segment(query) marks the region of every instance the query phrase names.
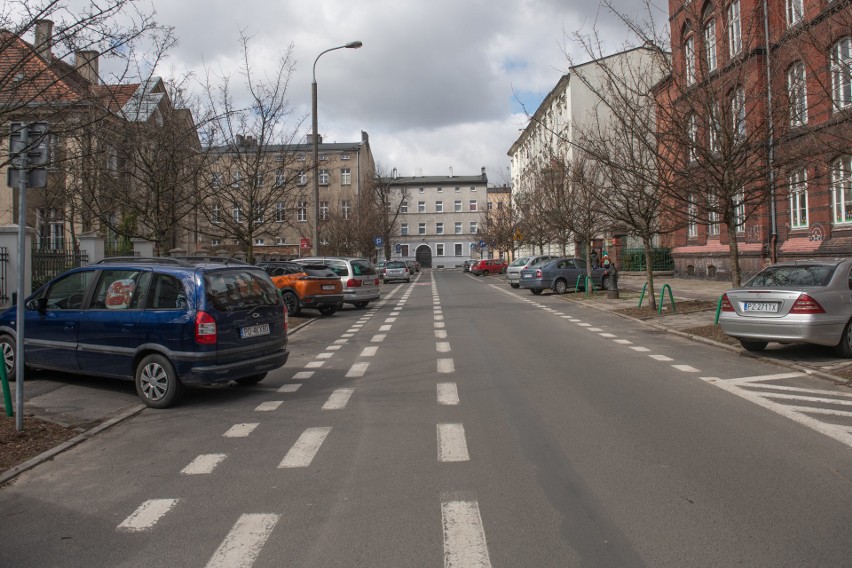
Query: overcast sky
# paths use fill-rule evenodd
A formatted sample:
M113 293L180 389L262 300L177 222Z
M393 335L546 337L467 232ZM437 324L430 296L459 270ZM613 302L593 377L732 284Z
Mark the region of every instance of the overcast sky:
M239 72L239 30L252 37L251 48L257 65L273 64L289 43L295 44L296 70L287 92L291 103L305 120L302 129L306 135L310 130L311 76L314 59L323 50L357 40L363 41L362 49L343 49L324 54L317 65L319 131L325 142L358 142L362 130L369 134L374 158L386 172L396 167L400 175L445 175L452 167L455 175L477 175L484 166L491 184L509 183L507 152L528 121L516 97L520 97L531 114L571 64L562 49L567 46L577 63L586 60L568 37L576 31L600 30L612 51L617 51L630 39L626 31L597 0L364 0L358 1L304 0L152 0L158 22L173 27L180 43L171 53L163 76L169 69L194 71L203 77L203 67ZM639 0L617 0L627 10L639 9Z

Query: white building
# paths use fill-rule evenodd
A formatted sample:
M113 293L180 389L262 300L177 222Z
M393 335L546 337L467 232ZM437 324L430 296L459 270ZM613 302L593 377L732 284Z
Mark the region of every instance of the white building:
M416 259L423 267L442 268L456 268L461 266L466 259L488 257L489 251L481 248L477 233L487 206L487 178L483 167L479 176L454 176L451 169L449 176L433 176L393 177L390 184L391 193L405 197L400 210L398 235L392 237L391 252L393 259Z

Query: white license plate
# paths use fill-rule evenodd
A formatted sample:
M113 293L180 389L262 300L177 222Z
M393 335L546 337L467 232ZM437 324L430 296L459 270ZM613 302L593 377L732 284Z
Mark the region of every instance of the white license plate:
M322 288L322 290L334 290L336 286L332 285L323 285Z
M754 312L769 312L774 313L778 312L779 304L775 302L745 302L741 305L743 306L743 311Z
M248 338L258 336L267 335L270 333L270 329L269 324L259 324L261 325L250 326L241 328L240 333L242 338Z
M532 278L534 276L531 274L524 274L522 277L526 279Z

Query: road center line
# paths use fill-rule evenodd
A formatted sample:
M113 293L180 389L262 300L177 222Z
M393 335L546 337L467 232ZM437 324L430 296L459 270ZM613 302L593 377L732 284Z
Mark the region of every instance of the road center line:
M446 501L442 503L442 517L444 548L444 568L490 568L491 565L482 521L477 501Z
M453 373L455 369L454 368L454 360L451 358L443 358L437 360L437 372L442 374L449 373Z
M283 401L267 401L262 403L255 408L256 411L262 411L260 412L269 411L273 411L279 408Z
M437 400L439 405L459 405L459 397L456 383L437 383Z
M441 462L452 462L469 461L470 457L468 451L463 424L458 423L456 424L437 424L438 448L438 460Z

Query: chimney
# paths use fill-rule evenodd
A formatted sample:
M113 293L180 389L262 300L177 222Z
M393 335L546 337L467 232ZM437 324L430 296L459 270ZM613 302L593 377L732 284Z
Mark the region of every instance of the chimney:
M49 61L52 57L52 32L53 22L45 19L35 21L35 36L34 47L39 56Z
M397 168L393 168L392 173L392 179L397 179L398 175L398 173Z
M91 84L96 85L100 83L99 76L99 52L90 50L75 51L75 68L78 73Z
M481 175L483 180L487 181L486 170L485 166L484 168L483 166L481 169Z
M449 167L449 177L452 178L453 176L453 167Z

